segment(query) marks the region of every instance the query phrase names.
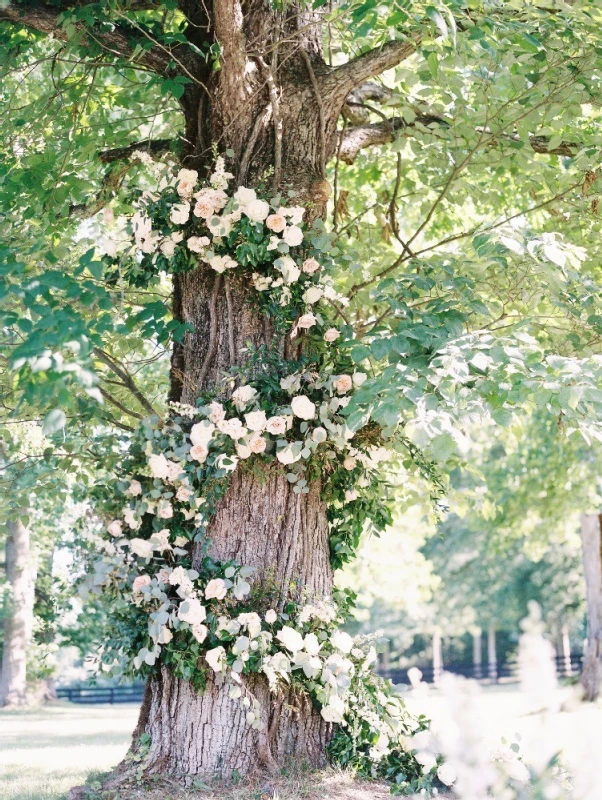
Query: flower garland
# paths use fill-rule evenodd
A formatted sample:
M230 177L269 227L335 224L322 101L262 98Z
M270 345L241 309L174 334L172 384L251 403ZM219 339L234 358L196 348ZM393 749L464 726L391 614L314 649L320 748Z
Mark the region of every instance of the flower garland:
M155 168L156 187L140 193L132 218L115 222L116 234L103 240L106 261L120 278L136 286L148 285L161 272L175 273L197 268L201 261L218 274L239 270L249 273L261 306L291 338L304 331L304 354L295 361L285 361L266 348L250 354L249 367L225 378L226 391L199 398L196 406L172 403L168 419L146 418L132 439L117 490L122 499L107 529L108 539L81 591L110 597L115 636L105 643L101 661L116 674L148 674L161 661L201 691L210 671L230 681L230 694L246 705L248 724L260 729L265 714L240 676L251 673L263 674L274 692L291 683L311 696L324 719L338 725L330 747L332 757L363 772L392 778L402 790L417 791L432 785L438 764L426 768L414 758L408 737L425 727L425 720L413 720L391 688L371 671L377 655L370 637L352 637L339 629L349 611L352 598L340 592L333 598L300 597L280 608L280 599L268 585L253 582L253 570L233 562L219 564L208 557L207 529L232 472L256 461L284 469L295 493L308 493L311 480L320 474L331 532L331 561L336 568L351 557L368 518L383 528L390 520L378 473L378 463L389 458L378 427L365 412L359 431L349 427L345 413L353 394L367 379L337 344L343 333L331 324L325 302L346 305L327 277L329 240L319 222L308 230L303 222L305 208L284 205L280 196L264 199L245 186L228 193L231 176L220 157L207 184L200 186L196 170ZM115 511L117 498L109 489L106 508Z

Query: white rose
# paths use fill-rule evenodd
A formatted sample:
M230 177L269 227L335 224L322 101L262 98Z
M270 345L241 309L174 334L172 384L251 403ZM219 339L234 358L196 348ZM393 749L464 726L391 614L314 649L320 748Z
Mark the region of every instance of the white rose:
M171 222L177 225L183 225L188 221L190 214L190 204L187 200L181 203L173 205L170 214L170 218Z
M148 540L139 538L135 538L130 540L129 544L131 551L140 557L145 558L152 558L153 552L153 544Z
M238 410L243 410L245 406L249 404L257 395L257 393L255 389L249 385L245 385L238 388L233 392L231 397L232 401Z
M168 478L170 469L169 463L163 453L159 454L153 454L149 456L148 461L152 476L164 480Z
M266 439L259 434L257 433L248 440L248 445L252 453L258 454L264 452L266 448Z
M232 224L230 219L226 216L221 217L214 215L207 220L207 224L213 236L220 237L226 236L231 232Z
M176 499L182 502L187 502L190 498L192 494L191 490L184 486L180 486L176 493Z
M304 638L304 648L306 652L310 655L314 656L318 654L322 646L317 637L315 633L308 633Z
M200 253L204 252L205 248L209 246L210 242L209 237L205 237L191 236L187 241L187 246L190 251L196 253Z
M209 581L204 592L206 599L210 599L214 598L220 600L225 599L227 592L227 587L223 579L216 578Z
M315 303L319 301L323 296L323 292L321 288L317 286L310 286L303 295L303 300L310 305Z
M331 643L334 648L346 654L350 652L353 646L353 638L347 633L343 631L335 631L330 638Z
M336 695L332 695L329 699L328 705L323 706L321 710L321 715L327 722L340 723L343 721L343 717L345 710L345 706L343 700Z
M274 261L274 266L282 275L286 284L291 284L298 280L301 274L301 271L292 258L286 256L282 256Z
M355 490L346 490L345 493L345 499L347 502L351 502L356 500L358 496L358 492Z
M294 415L300 419L309 420L315 418L316 406L306 395L300 395L293 398L291 402L291 407Z
M335 328L330 328L325 332L323 337L326 342L331 343L337 340L341 335L339 330Z
M211 439L215 430L215 425L211 422L207 420L204 420L192 426L190 433L190 440L193 445L204 445L206 446Z
M286 228L283 233L282 237L285 242L290 246L297 246L301 244L303 240L303 231L297 226L293 225Z
M124 520L131 529L136 530L141 527L141 520L137 519L132 508L126 508L124 511Z
M234 440L237 440L241 438L246 434L247 430L239 419L237 417L220 421L217 426L220 431Z
M131 480L128 488L126 491L126 493L132 496L139 496L142 492L142 487L141 483L137 480Z
M215 673L221 672L223 668L225 659L225 650L223 646L220 646L208 651L205 656L206 661Z
M314 257L307 259L303 262L302 267L304 273L308 274L312 274L316 272L320 268L320 264Z
M151 585L152 580L150 576L145 574L137 576L133 581L132 590L135 594L136 593L140 592L143 586Z
M243 460L249 458L252 454L252 450L247 444L243 443L237 442L236 447L236 451L239 458Z
M200 463L203 463L206 459L208 455L208 448L203 444L196 444L191 448L190 453L191 458L195 460Z
M170 502L162 501L159 506L158 513L159 518L164 519L169 519L173 517L173 508Z
M251 431L260 432L265 430L267 422L266 415L262 409L258 411L246 413L245 418L246 425Z
M286 225L286 219L283 215L279 213L275 213L268 216L266 220L266 227L270 230L276 233L281 233L285 229Z
M177 177L177 191L180 196L188 198L191 197L194 187L198 179L198 173L196 170L184 169L179 170Z
M305 212L305 208L300 206L293 206L288 208L286 214L290 218L292 225L299 225L303 221L303 217Z
M339 394L344 394L352 389L353 383L351 376L345 374L336 377L334 381L334 386Z
M276 622L278 617L278 616L275 610L271 609L270 609L266 612L265 616L265 620L268 624L272 624Z
M190 598L179 605L178 616L179 619L192 625L195 624L202 623L206 618L206 609L197 598Z
M283 435L286 431L286 421L285 417L276 415L268 419L266 423L266 428L267 432L273 435Z
M258 199L256 199L244 205L243 212L248 218L255 222L263 222L269 214L270 209L268 202Z
M208 416L210 421L216 424L220 421L224 419L226 414L225 410L222 404L214 400L210 405L210 412Z
M290 626L285 626L276 634L276 638L281 641L288 650L294 653L304 648L304 640L301 634Z
M120 520L114 520L107 526L107 530L111 536L117 537L122 535L122 524Z
M343 462L343 466L347 471L351 471L352 470L356 467L357 463L356 459L352 457L347 457Z
M252 202L256 199L256 194L255 190L240 186L234 194L234 199L244 206Z
M447 763L443 763L438 767L437 772L437 776L442 783L447 786L451 786L456 780L457 776L456 771L453 766Z
M165 257L170 258L172 257L175 251L176 247L176 243L170 238L163 241L160 246L160 250Z
M205 625L198 623L191 625L191 631L193 636L197 642L202 643L206 638L208 633L208 629Z
M306 330L314 326L317 321L315 316L311 312L303 315L297 320L296 327L300 329Z
M367 374L362 372L356 372L352 374L353 385L356 387L360 387L367 379Z
M427 751L420 751L415 754L416 761L422 765L422 771L426 773L430 772L436 765L436 757L431 753Z

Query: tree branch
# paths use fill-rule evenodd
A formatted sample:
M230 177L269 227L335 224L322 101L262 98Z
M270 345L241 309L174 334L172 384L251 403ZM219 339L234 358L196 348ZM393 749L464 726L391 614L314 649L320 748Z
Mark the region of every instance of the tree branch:
M127 370L127 369L114 360L110 355L100 348L94 347L94 355L107 366L120 378L124 385L136 398L142 407L150 414L157 414L154 408L144 396Z
M122 160L127 160L136 152L146 152L153 156L171 151L178 140L170 139L155 139L136 142L126 146L102 151L98 155L99 159L104 163L109 163Z
M84 25L76 22L76 27L82 32L85 38L82 44L95 43L122 61L126 61L132 58L133 62L158 73L165 72L170 60L166 54L155 48L139 51L134 58L135 43L131 41L129 33L122 27L115 25L109 33L93 33ZM61 39L67 38L63 25L62 16L68 11L76 7L78 3L58 7L44 3L28 5L13 4L0 7L0 22L7 22L46 34L51 34Z
M327 79L327 83L335 88L336 93L343 92L346 96L355 88L377 75L396 66L416 52L421 40L421 35L417 34L410 39L390 41L382 46L368 51L331 71Z
M340 158L348 164L353 164L361 149L393 142L398 131L414 128L418 125L427 126L434 124L449 126L450 122L434 114L418 114L413 122L409 123L400 118L394 118L381 122L347 127L340 137ZM550 137L541 135L532 135L529 139L529 144L534 152L547 155L573 156L582 145L575 142L563 141L553 149L549 149ZM497 141L503 141L521 143L521 139L516 135L502 133L499 135L491 134L492 139L488 146L495 147Z

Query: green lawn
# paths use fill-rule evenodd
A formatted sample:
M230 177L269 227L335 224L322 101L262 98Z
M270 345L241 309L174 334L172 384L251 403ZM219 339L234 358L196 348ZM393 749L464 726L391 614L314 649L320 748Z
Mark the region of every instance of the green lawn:
M83 782L94 771L105 771L115 766L126 753L138 713L138 704L88 706L63 703L29 711L0 711L0 797L4 800L62 800L70 788Z

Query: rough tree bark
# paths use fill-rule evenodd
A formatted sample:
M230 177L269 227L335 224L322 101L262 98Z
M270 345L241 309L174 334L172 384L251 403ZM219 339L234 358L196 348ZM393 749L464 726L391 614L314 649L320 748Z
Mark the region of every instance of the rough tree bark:
M181 100L184 122L182 163L202 171L211 165L213 145L222 153L230 149L238 183L253 187L261 180L284 192L295 191L293 203L307 207L307 222L323 216L330 191L324 167L337 150L337 121L350 92L385 70L393 67L416 51L418 39L392 41L334 68L326 64L321 53L320 14L293 0L280 12L262 0L180 0L178 6L189 22L184 34L193 48L184 43L172 47L135 48L123 41L124 29L120 24L94 38L110 58L130 58L137 64L163 75L184 74L189 80ZM290 694L270 700L265 682L257 677L250 687L265 710L267 729L260 733L246 725L244 709L215 678L201 697L165 669L149 681L134 741L144 732L151 735L151 747L144 764L149 774L181 776L244 773L258 767L274 768L292 755L314 766L322 764L331 729L306 699ZM214 555L256 567L258 581L268 574L276 581L283 599L302 590L321 596L332 592L327 520L318 482L307 495L294 495L283 473L273 467L261 478L242 471L235 474L209 531ZM173 315L195 328L173 352L170 399L192 402L201 389L221 388L224 371L243 362L246 343L274 345L287 357L291 344L275 340L270 326L255 309L249 287L243 281L218 275L204 266L174 278ZM20 4L0 8L0 19L62 36L59 11L53 4ZM200 55L210 43L220 43L220 70Z
M587 621L587 645L585 650L581 678L585 699L592 701L598 697L600 690L600 684L602 677L602 516L597 514L583 514L581 521L581 529L583 560L586 585Z
M0 679L0 706L16 706L25 704L27 700L26 665L27 649L32 637L34 596L36 571L30 548L30 532L21 520L7 523L8 535L5 548L6 577L10 590L4 621L4 632L2 667Z

